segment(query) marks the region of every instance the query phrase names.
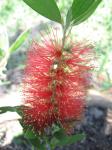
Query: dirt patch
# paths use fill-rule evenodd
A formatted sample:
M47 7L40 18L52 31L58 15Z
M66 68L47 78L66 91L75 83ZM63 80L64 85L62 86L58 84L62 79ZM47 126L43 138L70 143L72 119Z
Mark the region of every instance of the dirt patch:
M75 144L69 145L62 148L57 147L55 150L112 150L112 132L106 133L107 128L107 124L108 124L108 128L111 128L111 124L109 125L106 120L107 120L107 114L108 110L105 108L103 108L95 106L91 106L86 109L85 116L82 122L75 127L74 129L74 133L83 133L83 131L86 135L86 138L80 142L79 142ZM13 140L11 144L4 147L1 147L0 150L31 150L31 146L26 139L22 136L19 137Z

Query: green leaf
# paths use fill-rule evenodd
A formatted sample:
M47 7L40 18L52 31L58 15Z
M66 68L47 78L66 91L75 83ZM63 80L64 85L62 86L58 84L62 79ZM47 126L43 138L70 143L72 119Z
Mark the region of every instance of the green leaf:
M50 145L53 150L57 147L55 146L59 146L59 140L57 138L53 137L52 138L50 142Z
M35 139L36 137L35 133L30 129L27 129L24 134L26 138L27 137L29 139Z
M51 130L53 135L58 132L60 131L60 127L58 125L54 124L52 126L52 130Z
M59 140L59 144L58 142L59 146L69 145L80 141L86 136L83 134L76 134L78 135L67 136L63 137L63 140L62 138L60 142Z
M10 52L13 52L17 50L24 42L28 36L30 32L30 30L27 30L21 34L17 39L11 46L9 49Z
M98 5L99 5L102 0L74 0L72 5L68 12L66 20L66 24L68 24L72 23L72 25L77 25L81 23L90 17L96 9Z
M60 12L57 5L56 4L55 0L22 0L34 10L45 17L46 17L51 20L61 23L61 17Z
M12 106L8 106L4 107L0 107L0 114L4 113L8 111L13 112L17 112L20 116L22 112L21 111L21 107L23 106L18 106L10 107Z
M0 58L4 56L4 49L3 51L0 47Z
M54 137L57 138L53 140L57 141L54 143L60 146L69 145L82 140L85 136L85 134L78 134L70 136L66 135L63 129L59 129L61 130L57 132L54 134Z
M0 107L0 114L4 113L8 111L15 112L15 110L16 112L15 107L5 106L7 107Z
M62 128L61 128L56 132L55 131L54 136L58 139L60 140L67 136Z
M46 150L44 143L42 143L40 139L38 134L37 134L33 131L32 130L32 126L31 128L27 128L26 131L24 129L24 135L29 141L32 145L36 147L40 150Z
M38 140L40 139L30 139L31 144L37 148L39 150L46 150L46 148L45 144L42 143Z

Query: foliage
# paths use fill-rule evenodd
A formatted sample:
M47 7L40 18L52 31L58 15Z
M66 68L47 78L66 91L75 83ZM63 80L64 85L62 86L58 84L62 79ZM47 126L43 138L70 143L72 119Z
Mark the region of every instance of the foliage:
M9 47L9 42L8 35L7 34L3 32L2 34L1 32L0 43L0 75L4 75L3 74L2 72L7 68L5 68L7 64L9 58L12 52L16 51L24 42L28 36L29 34L29 30L27 30L19 36L13 44Z
M60 22L61 24L61 16L58 8L56 4L55 0L51 0L53 1L49 0L46 1L42 0L35 1L33 0L25 0L23 1L27 4L33 9L42 15L54 21Z
M23 32L16 40L11 46L9 49L10 54L11 53L15 51L21 46L28 36L30 32L30 30L27 30Z
M112 40L109 39L112 39L112 34L110 34L112 31L112 17L111 13L112 7L112 1L104 1L103 4L102 4L100 9L101 9L99 13L96 14L100 16L103 18L99 20L101 21L97 23L97 26L101 26L105 32L105 34L104 34L99 42L100 44L97 43L96 46L96 52L99 58L99 67L97 75L98 79L100 79L101 85L101 90L108 90L112 88L112 73L111 69L112 61L111 62L112 54ZM106 9L106 13L104 16L104 12ZM102 78L104 79L101 79Z
M68 26L70 23L68 22L72 22L73 25L77 25L86 20L91 16L96 9L99 4L102 0L94 0L96 1L92 0L85 0L87 1L83 0L74 0L72 5L69 10L67 15L67 19L66 19Z

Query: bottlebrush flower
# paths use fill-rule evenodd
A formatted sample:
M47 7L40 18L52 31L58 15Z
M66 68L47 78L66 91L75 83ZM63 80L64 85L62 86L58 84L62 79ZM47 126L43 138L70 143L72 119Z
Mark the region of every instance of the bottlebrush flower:
M74 44L71 41L67 49L62 47L62 43L55 39L48 39L50 40L45 40L40 44L34 41L28 54L27 63L25 70L25 73L23 82L23 86L24 102L25 106L23 110L24 116L24 120L25 124L30 125L38 132L43 132L46 127L50 126L54 123L61 123L62 127L68 130L69 128L73 127L73 122L81 118L83 114L84 109L85 105L85 99L87 88L89 83L87 78L90 70L91 70L91 66L89 66L90 56L92 55L87 55L91 52L91 48L89 46L85 46L81 44Z

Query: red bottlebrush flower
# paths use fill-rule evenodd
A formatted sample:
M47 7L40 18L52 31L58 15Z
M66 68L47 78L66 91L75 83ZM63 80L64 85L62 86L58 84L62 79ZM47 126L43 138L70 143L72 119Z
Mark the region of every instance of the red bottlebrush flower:
M27 107L23 108L24 116L24 120L25 124L30 125L37 131L42 132L46 127L50 126L54 123L60 123L66 130L75 121L79 119L82 115L84 110L85 103L86 89L88 85L87 77L89 69L90 71L92 66L88 66L88 55L86 56L89 52L90 48L85 46L85 47L79 44L77 45L73 44L68 47L72 47L67 50L62 48L61 43L60 44L53 40L44 41L42 45L34 42L28 54L27 64L25 70L25 77L23 83L24 102Z

